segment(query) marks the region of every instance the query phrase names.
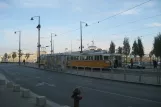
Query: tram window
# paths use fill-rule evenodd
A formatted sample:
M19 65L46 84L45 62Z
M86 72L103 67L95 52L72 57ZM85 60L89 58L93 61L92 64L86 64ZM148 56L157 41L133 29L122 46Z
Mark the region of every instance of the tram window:
M102 55L100 55L100 60L103 60Z
M90 60L93 60L93 56L90 56Z
M83 58L84 57L80 56L80 60L83 60Z
M71 56L71 60L73 60L73 56Z
M104 60L108 60L108 56L104 56Z
M99 60L99 56L97 56L99 55L95 56L95 60Z
M87 56L84 56L84 60L87 60Z
M86 60L90 60L90 56L87 56Z

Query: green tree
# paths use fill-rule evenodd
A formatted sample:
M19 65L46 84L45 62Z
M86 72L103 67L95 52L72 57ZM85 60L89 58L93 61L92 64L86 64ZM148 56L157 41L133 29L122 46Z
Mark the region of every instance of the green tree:
M119 46L118 48L118 52L116 53L120 54L124 53L121 51L123 51L122 47Z
M6 59L8 58L8 54L6 52L4 55L5 60Z
M30 56L30 54L28 53L26 53L25 57L27 60Z
M16 52L14 52L12 53L13 63L14 61L14 60L17 56Z
M136 62L136 57L138 54L138 45L136 41L137 40L135 40L132 47L132 53L131 51L132 55L134 55L135 60Z
M130 48L129 39L126 37L125 36L123 43L123 53L126 57L126 65L127 63L127 58L130 53Z
M114 52L115 54L115 46L114 42L111 41L109 51L109 53L113 54Z
M161 44L161 33L160 33L154 38L153 51L154 54L157 58L157 60L159 56L160 58L160 62L161 60L161 48L160 50Z
M152 49L149 53L150 62L150 66L152 64L151 61L152 63L151 59L153 55L153 51Z
M144 49L141 38L139 36L138 38L138 54L140 58L140 61L142 61L142 57L144 56Z

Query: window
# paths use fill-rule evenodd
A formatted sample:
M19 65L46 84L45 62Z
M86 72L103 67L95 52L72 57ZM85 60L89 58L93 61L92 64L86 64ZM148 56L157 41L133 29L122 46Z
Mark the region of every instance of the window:
M99 58L101 59L99 60L103 60L103 59L101 54Z
M109 59L108 56L104 56L104 60L108 60Z
M99 56L97 54L95 57L95 60L99 60Z

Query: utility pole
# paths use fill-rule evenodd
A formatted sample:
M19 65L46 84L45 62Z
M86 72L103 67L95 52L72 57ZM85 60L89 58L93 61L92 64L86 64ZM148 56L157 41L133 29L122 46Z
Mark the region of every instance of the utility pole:
M53 33L52 32L51 34L51 42L50 40L51 44L51 54L54 54L54 46L53 34L54 34L54 36L58 36L57 35Z
M51 44L51 56L53 51L52 42L52 32L51 35L51 42L50 40Z
M40 46L41 48L40 41L40 27L41 29L40 20L40 16L35 16L30 19L33 20L34 20L35 17L38 17L38 27L37 25L38 33L38 42L37 46L38 50L37 57L38 66L40 69L40 59L41 61L40 56Z
M21 32L19 32L19 66L20 64L21 52Z
M81 45L80 47L81 51L80 52L81 54L83 49L81 48L83 48L82 43L82 23L85 23L85 26L88 26L88 24L84 22L80 21L80 38L81 44L79 45Z
M15 30L15 34L18 32L19 32L19 48L18 53L19 51L19 66L20 64L21 60L20 62L21 54L21 31L16 31Z
M81 44L80 49L81 49L80 53L82 53L82 22L80 20L80 38L81 42L80 46Z

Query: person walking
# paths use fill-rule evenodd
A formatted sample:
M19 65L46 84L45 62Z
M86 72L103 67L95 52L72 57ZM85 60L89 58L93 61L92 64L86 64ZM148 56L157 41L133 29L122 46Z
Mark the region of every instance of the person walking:
M131 65L131 70L133 67L133 61L132 57L130 61Z
M25 66L25 58L23 61L23 62Z

